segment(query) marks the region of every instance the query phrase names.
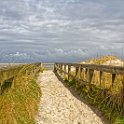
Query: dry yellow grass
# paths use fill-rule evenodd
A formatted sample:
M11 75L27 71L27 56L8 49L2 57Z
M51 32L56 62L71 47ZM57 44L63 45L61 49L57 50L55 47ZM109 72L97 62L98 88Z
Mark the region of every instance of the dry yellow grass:
M14 85L14 87L10 87L4 91L4 93L0 95L0 124L35 124L35 116L38 109L38 105L41 95L41 91L37 83L36 84L36 80L38 73L38 72L34 74L30 71L36 66L30 65L32 66L26 66L22 68L16 77L13 83Z
M95 64L102 64L110 60L115 60L119 58L116 56L109 55L107 56L103 56L99 58L93 58L86 61L86 63Z

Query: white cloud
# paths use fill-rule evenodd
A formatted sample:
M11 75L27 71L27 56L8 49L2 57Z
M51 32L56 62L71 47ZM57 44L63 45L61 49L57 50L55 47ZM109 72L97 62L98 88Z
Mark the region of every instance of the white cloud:
M110 1L104 0L105 1L89 0L88 1L82 0L59 0L61 1L55 0L18 0L20 1L15 0L9 1L11 0L0 1L0 50L4 51L5 55L12 55L16 57L20 56L20 58L24 59L25 53L31 57L27 56L36 60L35 56L39 61L42 58L47 61L48 60L52 60L56 59L56 55L60 61L61 56L64 60L76 60L80 58L92 56L97 54L101 49L101 54L105 53L106 54L112 52L119 54L119 50L121 47L121 42L123 42L124 36L124 15L123 13L124 9L123 7L124 1L119 0L115 2L111 0Z
M7 57L11 57L9 56L14 57L30 57L27 53L23 53L18 52L11 54L5 56Z

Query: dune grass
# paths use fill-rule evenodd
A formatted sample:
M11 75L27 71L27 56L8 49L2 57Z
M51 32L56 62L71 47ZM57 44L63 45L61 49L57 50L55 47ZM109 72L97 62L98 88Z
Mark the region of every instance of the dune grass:
M108 61L119 59L117 56L109 55L105 56L103 56L99 58L93 58L86 61L86 63L95 64L104 64ZM111 62L110 64L112 64Z
M3 94L0 95L0 124L35 124L35 116L37 112L38 108L38 104L40 100L41 95L41 91L37 83L36 82L38 74L38 70L37 72L32 72L31 70L36 66L31 65L30 66L26 66L21 69L14 80L12 85L14 84L14 86L9 87L9 88L5 90Z

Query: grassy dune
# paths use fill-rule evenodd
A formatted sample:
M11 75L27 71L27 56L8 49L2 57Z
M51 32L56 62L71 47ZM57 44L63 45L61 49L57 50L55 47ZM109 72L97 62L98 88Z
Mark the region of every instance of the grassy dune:
M31 65L27 67L26 66L21 69L18 73L15 79L12 83L12 86L6 87L4 91L5 92L0 95L0 124L34 124L35 122L35 116L37 112L38 108L38 104L41 96L41 91L37 83L36 82L37 77L39 72L33 72L31 71L34 66Z
M110 61L118 59L120 59L116 56L109 55L107 56L103 56L99 58L93 58L86 61L86 63L95 64L104 64L108 61ZM111 62L111 64L112 64L112 63Z

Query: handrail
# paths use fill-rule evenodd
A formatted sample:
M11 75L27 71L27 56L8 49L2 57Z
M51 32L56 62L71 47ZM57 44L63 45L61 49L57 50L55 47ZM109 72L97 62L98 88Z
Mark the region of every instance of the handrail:
M124 84L124 67L120 66L114 66L102 65L90 64L86 64L70 63L55 63L54 66L54 71L57 72L59 71L60 72L65 74L68 80L69 80L70 77L78 81L79 82L83 82L81 83L87 85L89 83L90 85L93 78L94 73L95 75L94 71L98 71L99 73L99 84L101 88L101 82L103 82L103 80L102 79L104 74L102 73L107 73L111 74L110 80L112 81L108 83L112 85L109 86L113 86L114 83L116 79L116 75L120 75L122 76L122 80L121 81L123 86ZM72 67L75 68L75 75L72 75L71 72ZM84 80L82 77L82 71L85 75L86 79ZM76 75L79 73L79 76Z
M40 65L42 63L23 63L21 64L17 64L13 65L15 64L11 65L4 66L2 67L1 65L0 70L1 71L13 69L20 68L18 67L23 67L25 65L30 65L35 64L36 65Z
M79 68L84 68L91 69L99 71L106 72L114 74L124 74L124 67L120 66L116 66L104 65L90 64L85 64L71 63L55 63L55 65L59 64L64 65L73 66L78 68L81 67Z
M16 75L19 70L25 66L27 66L27 67L31 65L39 66L42 64L40 63L29 63L25 64L22 64L10 66L5 66L7 67L0 68L0 83L1 85L3 81L8 79L11 78Z

